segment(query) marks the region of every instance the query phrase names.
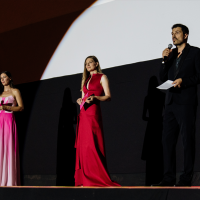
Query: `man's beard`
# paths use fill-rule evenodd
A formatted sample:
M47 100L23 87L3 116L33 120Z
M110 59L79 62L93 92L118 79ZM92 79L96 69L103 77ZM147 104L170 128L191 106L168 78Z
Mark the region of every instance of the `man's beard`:
M177 42L173 44L176 46L179 46L183 44L185 41L184 40L182 41L177 40L174 42Z

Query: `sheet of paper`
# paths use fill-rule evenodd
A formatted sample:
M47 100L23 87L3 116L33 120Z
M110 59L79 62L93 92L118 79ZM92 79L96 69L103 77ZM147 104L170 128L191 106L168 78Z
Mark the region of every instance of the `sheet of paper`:
M167 81L157 87L159 89L167 90L168 89L174 86L174 84L171 84L174 82L170 80L167 80Z

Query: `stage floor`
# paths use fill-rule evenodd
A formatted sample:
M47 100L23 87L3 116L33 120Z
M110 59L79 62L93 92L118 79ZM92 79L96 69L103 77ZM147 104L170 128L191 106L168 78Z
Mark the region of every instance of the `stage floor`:
M47 187L41 186L18 186L14 187L0 187L0 199L5 200L131 200L129 199L138 200L200 200L200 187L140 187L82 187L67 187L45 186Z

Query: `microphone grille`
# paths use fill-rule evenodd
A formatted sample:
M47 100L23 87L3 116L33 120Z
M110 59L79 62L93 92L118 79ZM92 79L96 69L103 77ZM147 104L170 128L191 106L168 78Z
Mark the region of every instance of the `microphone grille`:
M174 46L171 44L169 44L168 47L170 49Z

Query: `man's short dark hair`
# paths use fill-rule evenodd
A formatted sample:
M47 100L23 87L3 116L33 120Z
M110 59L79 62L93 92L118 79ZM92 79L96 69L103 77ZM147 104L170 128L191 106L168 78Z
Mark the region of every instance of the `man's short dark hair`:
M179 27L181 27L182 30L184 35L186 34L189 35L189 31L188 27L182 24L174 24L172 27L172 29Z

